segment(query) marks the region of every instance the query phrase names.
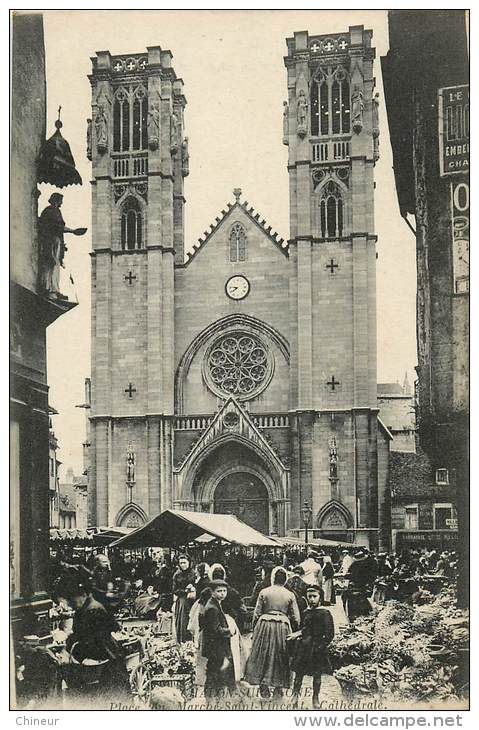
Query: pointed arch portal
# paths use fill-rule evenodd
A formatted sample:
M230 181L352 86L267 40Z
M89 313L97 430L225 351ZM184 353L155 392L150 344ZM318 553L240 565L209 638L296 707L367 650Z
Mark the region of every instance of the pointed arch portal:
M214 491L213 512L224 514L234 514L247 524L265 534L269 534L269 505L268 492L262 480L250 470L246 471L239 466L236 470L232 471L221 478Z

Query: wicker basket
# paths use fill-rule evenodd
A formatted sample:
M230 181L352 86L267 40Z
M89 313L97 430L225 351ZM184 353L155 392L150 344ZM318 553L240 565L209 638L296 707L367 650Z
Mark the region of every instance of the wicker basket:
M193 695L194 690L193 679L193 674L187 674L167 675L163 674L161 675L153 675L151 682L151 687L170 687L179 689L185 699L190 699Z
M161 635L166 636L172 636L173 628L173 615L163 615L159 612L157 615L157 626L155 627L154 634L157 636Z

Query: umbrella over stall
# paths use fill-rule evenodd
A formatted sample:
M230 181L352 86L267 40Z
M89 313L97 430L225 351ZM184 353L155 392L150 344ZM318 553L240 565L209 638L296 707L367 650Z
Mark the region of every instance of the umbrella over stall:
M275 539L264 535L260 532L242 522L235 515L205 513L168 509L152 519L143 526L128 535L111 543L109 547L131 548L154 547L176 547L188 544L200 538L202 542L205 534L215 539L241 546L260 546L276 548L281 544Z

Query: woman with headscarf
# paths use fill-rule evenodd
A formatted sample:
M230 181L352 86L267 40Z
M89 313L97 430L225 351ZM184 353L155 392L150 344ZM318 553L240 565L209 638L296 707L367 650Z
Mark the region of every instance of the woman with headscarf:
M291 683L291 675L286 637L293 631L297 631L300 621L300 614L294 594L285 588L287 576L285 570L281 567L277 567L272 573L270 586L260 591L256 605L253 621L254 626L251 651L246 667L245 680L252 685L259 685L260 693L263 698L270 698L270 687L274 688L273 698L278 698L282 696L284 688L289 688Z
M172 586L174 597L174 614L176 638L178 643L183 643L192 639L191 635L187 628L188 626L190 610L194 602L194 589L195 575L188 556L183 554L179 556L178 563L179 567L173 576L173 586Z
M330 555L325 555L324 559L323 572L322 570L323 578L322 588L324 594L323 605L335 605L336 601L336 596L334 582L334 576L335 572Z

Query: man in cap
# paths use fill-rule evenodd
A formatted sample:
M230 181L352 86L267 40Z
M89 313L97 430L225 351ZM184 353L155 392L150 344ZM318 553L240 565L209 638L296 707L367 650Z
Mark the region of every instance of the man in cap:
M228 588L225 580L214 580L210 583L212 594L205 607L205 612L201 620L202 636L202 653L207 659L204 693L206 698L215 697L222 689L227 688L231 691L235 690L234 668L230 642L231 632L221 605L227 595Z
M304 571L304 575L302 577L303 581L308 585L317 585L321 587L322 583L322 568L320 562L318 561L319 553L314 550L309 550L308 558L300 564L300 565Z
M84 235L86 228L69 229L66 225L60 210L64 197L59 193L53 193L49 199L50 205L45 208L41 214L38 223L39 243L41 255L41 284L51 298L64 299L68 298L60 293L60 268L63 264L64 254L66 250L64 242L64 233L72 233L76 235Z

